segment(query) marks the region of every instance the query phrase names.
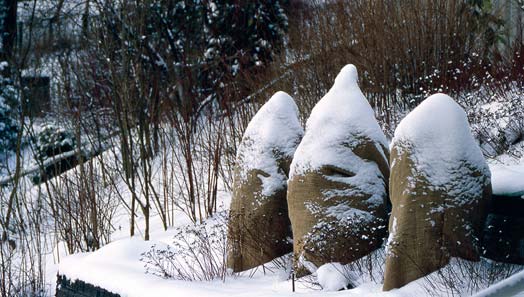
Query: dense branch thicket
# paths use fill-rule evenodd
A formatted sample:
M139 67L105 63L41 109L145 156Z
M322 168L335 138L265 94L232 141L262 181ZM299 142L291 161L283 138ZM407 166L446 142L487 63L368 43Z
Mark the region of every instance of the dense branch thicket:
M337 1L299 2L298 9L291 11L289 39L287 53L274 67L273 77L280 79L270 91L277 89L293 90L305 115L329 88L334 78L334 69L339 69L347 63L354 63L359 70L362 89L376 110L378 117L389 134L399 115L413 107L430 94L439 91L455 94L478 89L490 76L499 81L519 81L523 74L520 55L512 57L511 53L520 52L522 40L518 37L512 40L505 37L509 25L500 16L502 7L493 7L486 1L357 1L341 0Z

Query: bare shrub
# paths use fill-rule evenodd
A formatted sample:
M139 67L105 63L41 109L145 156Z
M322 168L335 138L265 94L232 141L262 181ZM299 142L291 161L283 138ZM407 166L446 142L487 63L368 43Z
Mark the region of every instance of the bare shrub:
M177 228L172 244L164 248L160 248L153 246L151 250L143 254L141 260L144 264L147 273L155 275L164 278L170 278L188 281L209 281L217 279L224 280L229 273L226 267L227 243L227 234L226 225L227 213L221 212L201 224L189 225Z
M227 211L219 211L202 223L177 227L172 244L165 246L154 246L148 251L142 254L141 260L144 264L147 273L166 279L175 279L189 281L208 281L219 279L224 281L227 276L233 275L232 271L227 268L226 258L228 249L227 232L227 226L229 215ZM268 272L274 273L278 271L285 273L284 278L291 278L292 258L291 253L275 259L268 263L239 274L251 277L261 270L264 274Z
M110 241L111 233L116 230L113 224L114 217L120 202L110 179L100 169L100 161L92 159L74 169L51 180L45 182L42 186L41 196L47 201L54 224L54 228L58 235L59 240L64 241L70 254L77 252L95 250Z
M171 155L175 164L173 171L180 173L173 176L179 188L177 205L195 222L202 222L217 211L217 198L219 186L221 169L221 158L224 148L223 131L225 123L223 118L215 118L211 115L205 116L194 116L190 122L183 120L180 115L176 115L172 118L173 128L171 137L168 144L171 148Z
M459 296L470 295L478 291L486 288L522 270L523 266L496 262L483 258L478 262L473 262L457 258L453 258L448 265L424 278L423 285L429 296Z
M289 36L286 53L272 66L271 79L276 81L267 91L286 90L295 97L302 114L306 119L315 104L330 89L337 71L350 62L355 64L359 70L360 86L376 112L376 116L387 134L391 135L404 112L413 108L427 96L426 92L446 92L471 90L471 76L478 78L485 66L500 58L497 52L497 42L490 38L503 38L502 21L496 17L498 13L497 8L480 7L469 1L362 1L336 0L299 2L298 8L291 12ZM470 59L480 63L470 63ZM506 73L511 71L505 66Z
M524 140L524 127L523 118L524 108L522 79L524 78L524 68L522 68L524 45L517 40L508 51L514 54L498 56L490 61L484 59L474 52L469 57L456 61L448 61L449 67L445 72L437 70L420 79L420 94L413 96L406 94L404 98L417 102L434 93L444 92L456 99L466 112L474 135L480 145L484 155L491 158L504 154L508 154L518 158L523 154L523 148L518 147L518 143ZM398 109L393 116L392 125L382 125L392 133L387 127L395 127L398 122L409 109L403 111Z
M524 154L523 148L514 147L520 142L524 141L524 97L524 89L520 82L509 82L504 85L491 82L482 87L477 91L468 93L458 99L465 105L469 120L472 125L472 130L475 137L479 142L485 156L494 157L506 153L514 156L518 158Z
M0 221L2 225L2 233L0 239L0 296L4 297L11 296L21 297L30 296L47 296L49 289L46 284L45 273L46 266L45 255L51 248L51 242L46 238L48 227L46 223L48 218L45 208L45 204L29 190L32 186L30 181L22 178L16 185L17 190L13 190L14 184L5 185L0 188ZM14 205L8 225L6 219L7 198L14 192Z

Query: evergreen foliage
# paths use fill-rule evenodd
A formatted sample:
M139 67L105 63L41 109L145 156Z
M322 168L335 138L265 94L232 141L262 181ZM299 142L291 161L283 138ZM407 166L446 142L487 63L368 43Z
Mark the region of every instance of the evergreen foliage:
M285 33L288 26L288 20L285 12L286 0L256 1L234 1L218 0L212 1L188 0L175 2L159 0L153 2L150 6L150 13L147 22L148 36L157 49L161 49L159 53L165 62L171 62L175 67L177 72L184 73L186 78L189 72L195 83L191 92L201 98L205 98L210 95L220 95L220 90L241 72L247 72L267 65L282 46Z
M50 157L58 155L65 152L72 151L76 147L76 143L74 135L69 131L61 127L51 124L46 124L38 134L37 138L38 152L38 156L40 160L44 160Z
M16 146L16 142L19 129L19 124L16 117L16 108L19 101L17 89L15 87L12 80L0 74L0 158L9 151L13 150ZM8 63L4 61L5 62L0 62L0 73L3 73L5 68L8 67Z

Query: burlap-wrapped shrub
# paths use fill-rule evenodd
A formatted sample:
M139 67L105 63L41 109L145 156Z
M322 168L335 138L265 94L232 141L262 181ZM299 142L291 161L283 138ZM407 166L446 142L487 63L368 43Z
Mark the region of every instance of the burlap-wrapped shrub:
M479 260L480 237L491 195L490 172L485 160L470 131L466 115L459 105L446 95L437 94L428 98L403 119L396 129L391 152L390 198L392 203L392 211L389 227L390 232L387 244L385 279L383 289L388 290L399 287L439 269L448 263L451 257L458 257L469 260Z
M284 92L278 92L259 110L247 127L237 154L237 162L235 167L233 196L231 204L228 237L229 242L228 267L236 272L246 270L263 264L292 251L290 222L288 216L286 196L288 173L293 155L303 135L303 129L298 118L298 109L293 99Z
M323 264L335 262L346 264L358 259L380 247L386 235L386 220L387 182L389 175L387 141L374 116L374 112L359 88L357 82L357 71L354 65L347 65L342 69L333 86L314 108L307 122L305 135L296 152L291 166L288 184L288 208L293 231L295 264L299 273L313 272Z

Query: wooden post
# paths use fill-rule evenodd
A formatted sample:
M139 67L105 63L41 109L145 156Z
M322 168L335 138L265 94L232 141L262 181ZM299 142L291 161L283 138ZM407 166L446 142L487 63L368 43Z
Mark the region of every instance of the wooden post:
M293 270L291 274L292 278L292 292L295 292L295 274Z

